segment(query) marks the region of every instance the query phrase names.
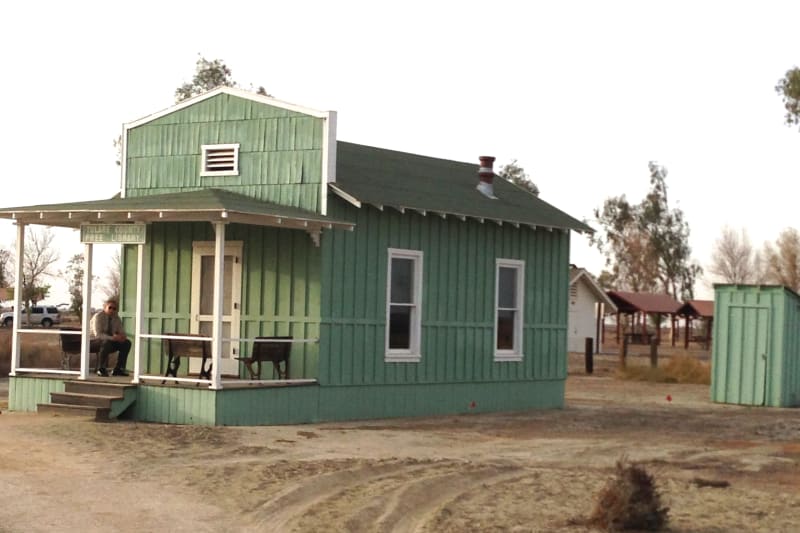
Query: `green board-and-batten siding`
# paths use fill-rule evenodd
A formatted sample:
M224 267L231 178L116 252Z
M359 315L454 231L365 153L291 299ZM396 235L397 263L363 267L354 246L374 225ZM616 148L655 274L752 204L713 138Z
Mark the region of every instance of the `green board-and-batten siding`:
M9 378L9 397L8 408L13 411L36 411L38 403L50 403L50 392L64 392L65 388L64 381L58 379L23 377L15 377L13 376Z
M378 385L562 380L566 378L566 344L569 234L561 231L536 230L454 217L425 216L415 212L383 211L367 206L358 209L333 197L329 203L331 217L356 222L356 232L328 232L323 239L323 278L320 374L318 379L323 386ZM422 319L422 360L417 363L388 363L384 361L385 348L387 252L389 247L423 251ZM522 362L494 362L494 303L496 262L497 258L525 260L525 286L523 350Z
M126 196L132 197L192 190L211 187L221 188L263 200L318 212L320 208L324 119L311 116L223 93L129 129L126 150ZM209 144L239 144L239 174L235 176L201 176L201 146Z
M563 408L564 384L562 380L533 382L466 383L333 387L311 385L280 387L211 390L206 388L141 385L136 389L135 400L121 418L160 423L218 426L228 425L239 426L291 424L380 418L516 411L538 408ZM10 409L18 411L35 411L38 403L50 403L50 392L63 392L64 385L61 379L19 376L10 378Z
M240 331L233 334L245 339L260 336L290 335L297 339L314 339L319 337L320 295L320 250L305 231L233 224L226 228L226 241L243 241ZM191 323L192 243L199 241L214 241L213 227L208 223L159 223L148 226L146 261L149 273L145 283L148 288L144 316L144 333L189 332ZM132 331L136 296L137 246L127 246L124 250L125 265L122 282L122 316L126 318L126 327ZM291 356L291 378L317 378L319 346L314 343L293 344ZM145 373L163 374L166 362L162 356L159 342L151 341L145 347ZM242 343L242 353L249 353L251 345ZM265 368L264 376L268 378L272 366Z
M715 298L711 388L711 399L716 402L779 407L800 406L800 296L783 286L731 285L716 285Z

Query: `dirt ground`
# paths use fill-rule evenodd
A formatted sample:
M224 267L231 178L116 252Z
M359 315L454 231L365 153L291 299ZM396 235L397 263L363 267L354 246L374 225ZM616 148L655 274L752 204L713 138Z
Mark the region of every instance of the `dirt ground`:
M589 514L600 489L612 475L615 463L622 455L643 465L654 477L669 511L669 532L796 532L800 526L800 410L730 406L710 403L708 386L624 382L613 378L614 357L598 357L593 377L582 374L582 358L572 357L565 409L507 414L489 414L272 427L218 428L161 425L127 422L95 423L86 419L2 412L0 424L0 532L173 531L377 532L400 531L437 532L585 532L587 527L571 525L571 519ZM726 488L700 487L697 480L728 481Z

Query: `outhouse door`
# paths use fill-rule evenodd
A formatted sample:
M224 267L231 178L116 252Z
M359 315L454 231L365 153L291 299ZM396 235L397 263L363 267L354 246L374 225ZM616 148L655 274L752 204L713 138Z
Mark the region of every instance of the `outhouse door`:
M739 337L729 340L730 353L728 359L729 368L734 371L728 377L728 391L734 394L729 395L737 403L745 405L764 405L766 398L766 381L770 355L770 309L766 307L746 306L730 306L729 311L729 336Z
M223 288L223 302L222 333L223 339L222 348L222 359L220 369L223 375L237 376L239 364L234 358L239 355L239 342L228 340L239 336L241 305L242 241L227 241L225 245ZM211 336L213 321L214 273L214 242L193 242L192 281L192 315L191 332ZM199 372L201 361L190 358L190 372Z

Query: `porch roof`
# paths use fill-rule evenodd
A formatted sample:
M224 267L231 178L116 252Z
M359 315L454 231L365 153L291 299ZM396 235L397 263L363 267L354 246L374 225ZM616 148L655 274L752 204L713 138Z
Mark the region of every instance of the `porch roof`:
M618 291L608 291L607 293L612 300L616 303L619 312L626 313L644 312L650 314L668 314L675 315L682 304L667 294Z
M402 211L407 209L446 216L467 217L501 223L592 233L592 228L523 189L497 176L493 181L494 200L477 191L479 165L412 154L339 141L337 147L336 182L329 185L333 192L355 205L360 206L362 202L381 208L388 206Z
M678 315L694 317L713 318L714 314L714 300L688 300L681 306L677 312Z
M352 229L353 223L337 220L306 210L262 201L236 193L220 189L211 188L181 192L125 198L117 197L101 200L4 208L0 209L0 218L12 219L23 223L78 228L83 223L184 222L195 221L226 222L311 230L320 230L324 228L337 228Z

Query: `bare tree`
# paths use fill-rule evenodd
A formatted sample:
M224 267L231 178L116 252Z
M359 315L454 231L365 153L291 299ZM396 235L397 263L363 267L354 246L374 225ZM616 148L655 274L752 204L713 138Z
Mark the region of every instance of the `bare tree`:
M9 263L12 255L10 251L6 249L0 249L0 288L5 288L9 286L11 281L13 277L12 273L9 267Z
M738 234L732 227L725 225L721 234L714 244L712 259L709 271L720 281L725 283L742 284L759 283L763 281L762 263L760 253L753 248L747 232L743 227Z
M71 298L71 310L81 319L83 310L83 280L85 271L84 266L85 261L83 254L74 254L70 260L64 275L68 282L70 296Z
M106 300L113 299L119 301L120 295L121 265L121 256L120 251L118 248L111 258L111 262L107 267L105 277L101 283L100 288L104 295Z
M766 281L783 285L788 287L795 291L800 291L800 232L793 228L787 228L779 234L774 247L770 243L765 243L764 248L765 263L766 269L765 275Z
M44 279L53 275L52 266L59 260L59 253L53 246L54 234L50 228L44 228L34 231L31 227L27 227L22 270L23 279L17 281L22 290L22 299L28 309L31 305L45 298L49 292L50 286L42 284Z

